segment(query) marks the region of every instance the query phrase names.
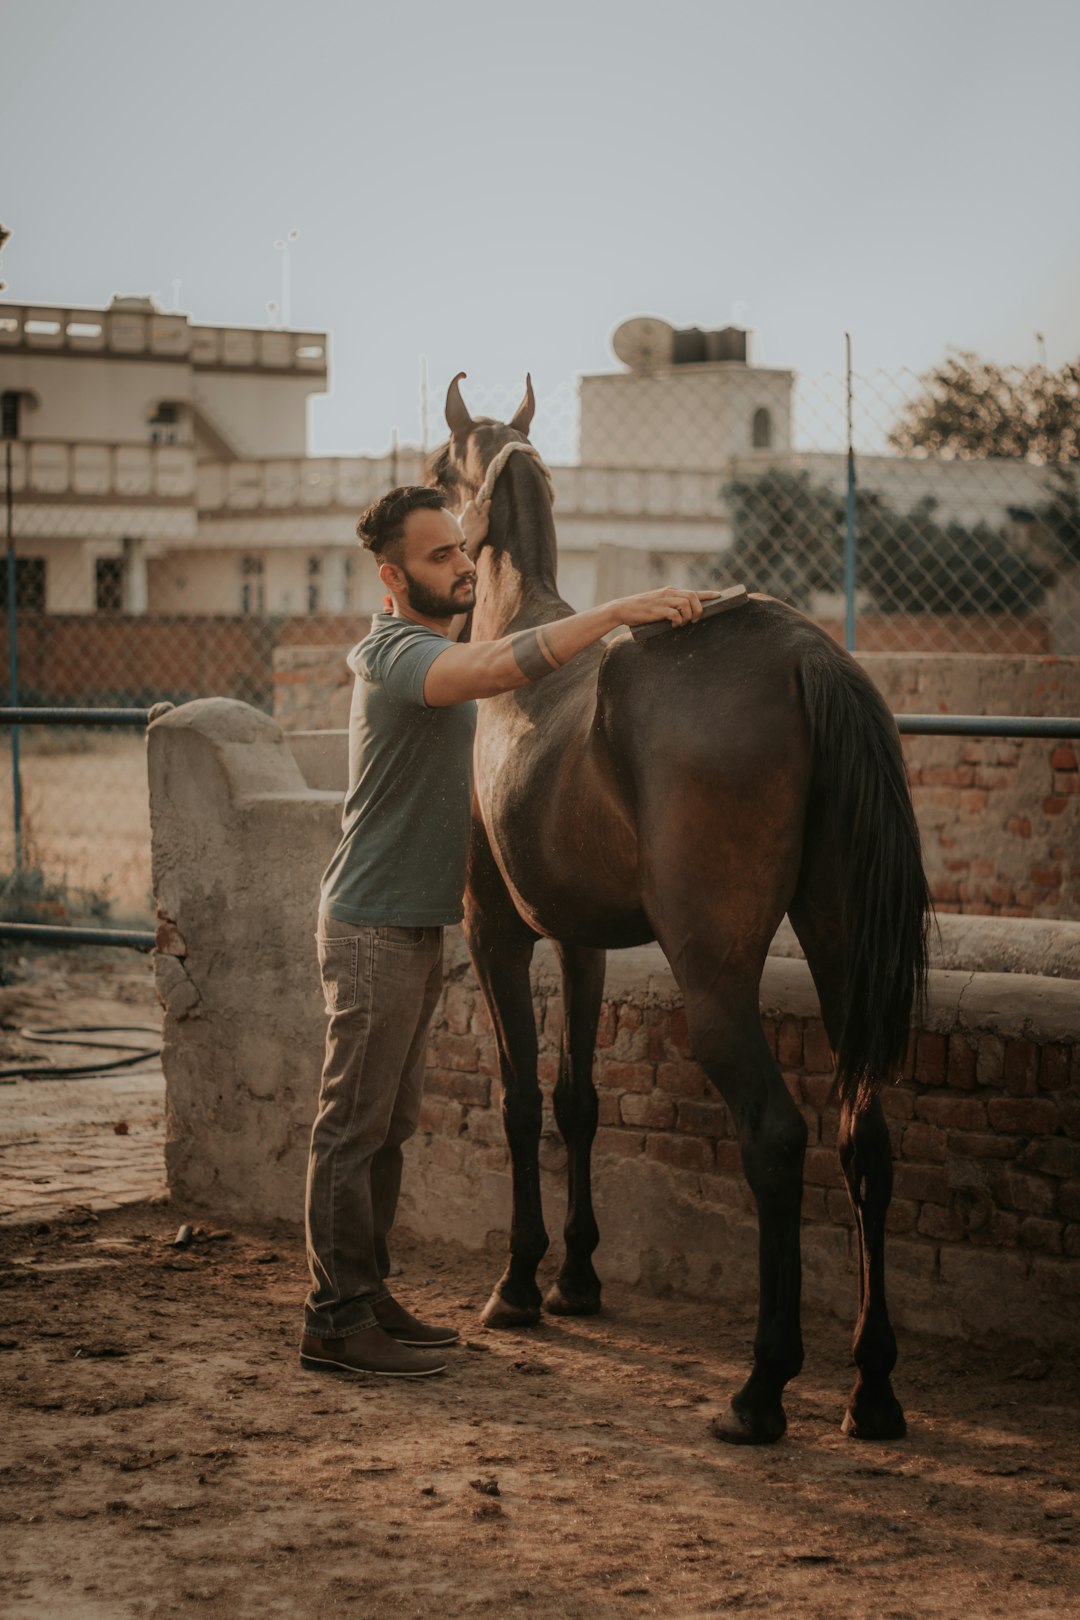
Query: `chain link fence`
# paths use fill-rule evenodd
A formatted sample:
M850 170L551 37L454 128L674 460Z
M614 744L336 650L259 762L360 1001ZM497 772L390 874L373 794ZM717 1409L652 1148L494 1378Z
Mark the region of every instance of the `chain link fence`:
M675 350L659 365L648 349L624 344L625 370L540 385L532 438L554 472L562 589L575 608L665 581L704 588L738 582L790 601L858 651L1080 656L1080 397L1065 392L1057 434L1034 452L986 455L915 427L935 423L933 394L911 373L809 376L744 363L735 333L674 333ZM275 652L283 648L349 645L361 633L382 592L352 533L358 510L385 489L423 476L419 447L400 447L382 456L206 463L183 445L115 446L18 441L12 445L11 522L16 556L14 597L20 702L31 705L137 705L222 695L273 708ZM135 735L22 729L25 865L41 873L41 908L64 910L67 890L119 918L144 918L151 907L143 740ZM0 875L15 867L10 731L0 732ZM472 413L507 420L521 400L522 383L464 388ZM8 663L9 575L0 569L0 656ZM446 434L433 408L422 437L434 445ZM1009 377L1022 401L1030 372Z

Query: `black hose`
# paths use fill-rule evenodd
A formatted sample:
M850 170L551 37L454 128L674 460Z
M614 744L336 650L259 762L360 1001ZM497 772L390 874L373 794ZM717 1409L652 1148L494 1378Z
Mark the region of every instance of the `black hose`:
M37 1069L26 1064L0 1069L0 1081L11 1083L20 1078L31 1080L50 1080L60 1078L88 1078L106 1075L119 1069L130 1067L148 1058L160 1057L161 1043L153 1047L134 1050L116 1042L87 1040L78 1037L93 1034L127 1032L159 1036L159 1030L146 1026L126 1026L59 1026L47 1029L24 1027L18 1032L23 1039L46 1044L63 1044L125 1051L128 1055L93 1064Z

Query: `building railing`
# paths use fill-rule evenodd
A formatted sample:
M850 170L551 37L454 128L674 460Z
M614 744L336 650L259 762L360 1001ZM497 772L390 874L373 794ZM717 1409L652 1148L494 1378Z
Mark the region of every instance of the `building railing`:
M181 446L146 446L80 442L19 440L11 444L12 490L19 502L56 500L73 501L112 499L193 502L196 489L196 466L194 449ZM6 468L0 461L0 492L6 491Z
M183 360L198 368L261 369L325 375L327 368L327 337L325 333L191 325L187 315L150 310L69 308L38 305L24 306L0 302L0 351L107 354L119 357L149 357Z

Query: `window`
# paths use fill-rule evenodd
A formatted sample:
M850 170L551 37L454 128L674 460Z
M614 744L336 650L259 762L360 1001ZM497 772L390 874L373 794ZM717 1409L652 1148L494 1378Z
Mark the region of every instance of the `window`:
M98 612L121 612L123 608L123 559L113 558L102 558L95 561L95 607Z
M322 564L322 557L313 554L307 558L307 612L316 614L320 609L320 595Z
M19 438L20 418L20 397L18 391L4 391L0 398L0 439L15 439Z
M174 444L178 442L179 409L175 402L160 402L150 420L151 444Z
M46 604L46 559L35 557L15 558L16 578L15 603L17 610L44 612ZM0 609L6 610L8 606L8 576L6 559L0 557Z
M754 413L752 421L752 447L756 449L761 448L771 448L772 440L771 416L769 410L765 408L759 408Z
M246 615L261 616L265 613L264 561L261 557L245 556L241 560L241 612Z

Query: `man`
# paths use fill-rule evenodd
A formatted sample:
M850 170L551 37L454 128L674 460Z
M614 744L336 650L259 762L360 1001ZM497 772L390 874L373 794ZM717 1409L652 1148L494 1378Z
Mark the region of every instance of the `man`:
M459 524L433 488L398 487L371 506L357 522L358 537L373 554L393 611L375 614L370 633L348 656L356 678L349 727L349 781L339 846L323 878L317 944L329 1023L318 1112L313 1131L307 1185L307 1250L311 1280L299 1357L306 1368L418 1378L445 1370L444 1348L459 1338L456 1329L419 1321L388 1292L388 1241L400 1188L403 1144L416 1130L421 1103L428 1025L441 988L443 927L461 920L471 813L475 700L518 688L561 666L615 628L668 618L678 625L700 618L702 601L696 593L668 588L621 600L495 641L457 644L463 616L475 602L473 554L487 533L487 513L469 503Z

